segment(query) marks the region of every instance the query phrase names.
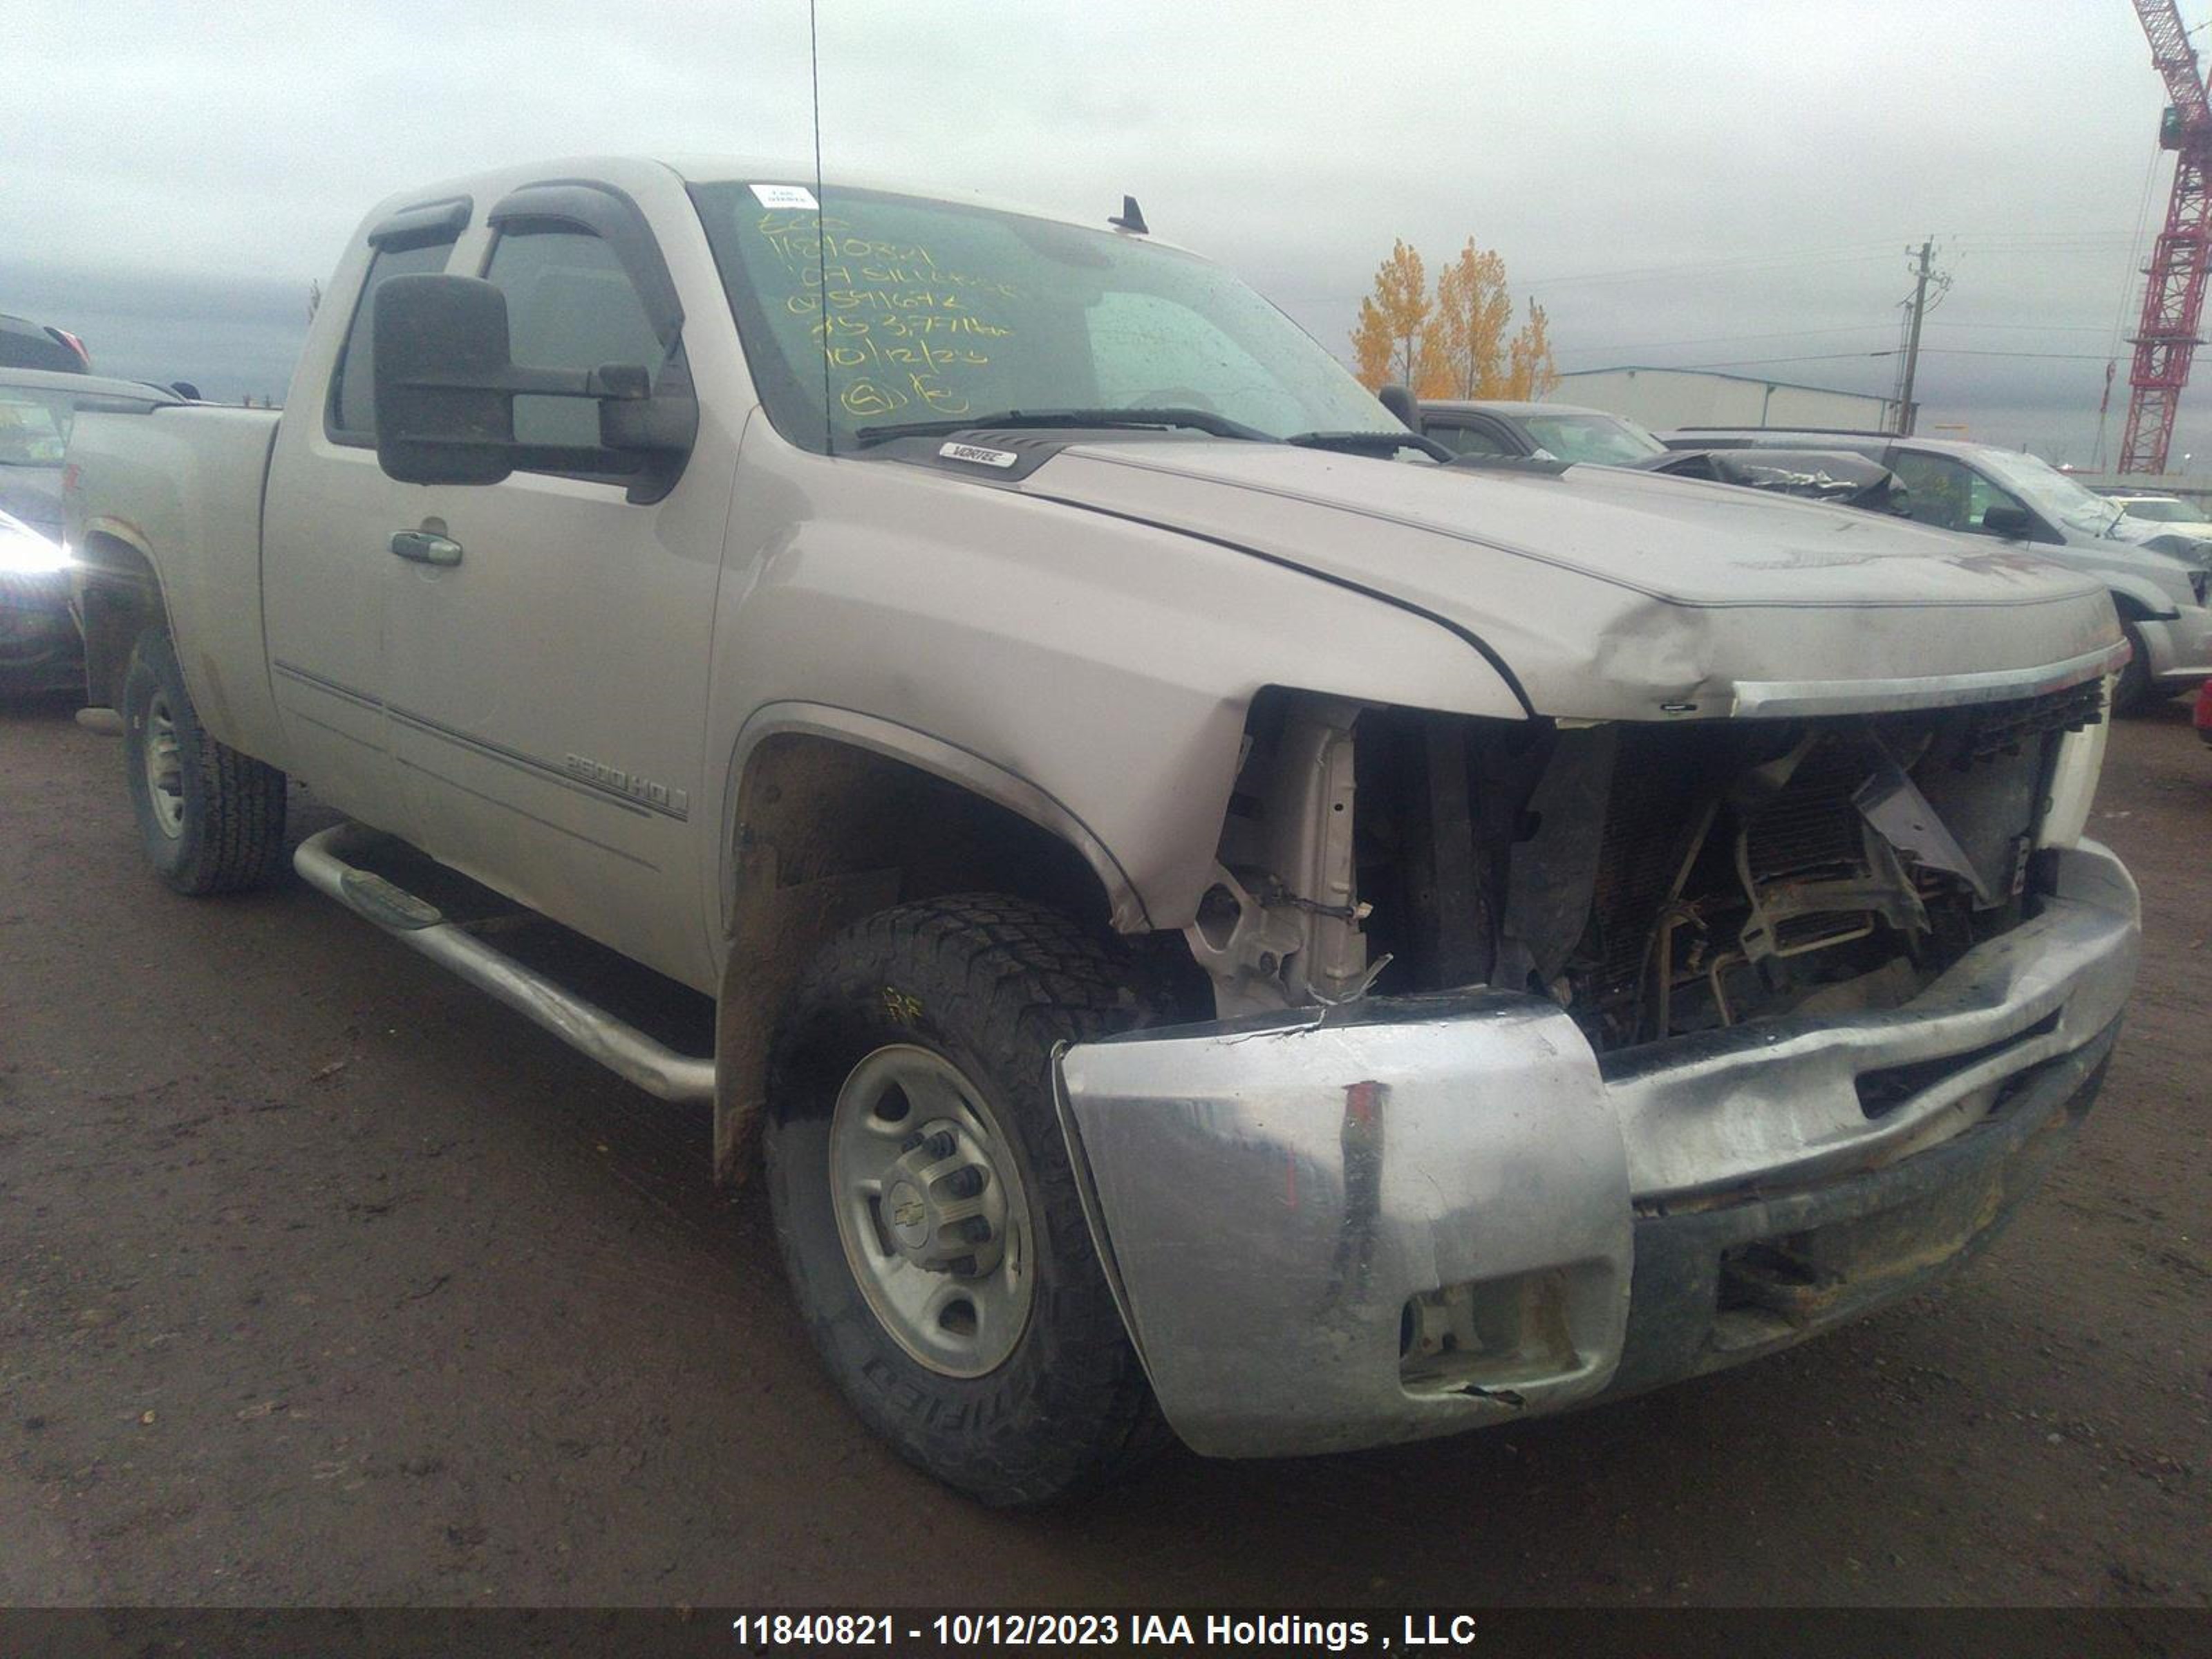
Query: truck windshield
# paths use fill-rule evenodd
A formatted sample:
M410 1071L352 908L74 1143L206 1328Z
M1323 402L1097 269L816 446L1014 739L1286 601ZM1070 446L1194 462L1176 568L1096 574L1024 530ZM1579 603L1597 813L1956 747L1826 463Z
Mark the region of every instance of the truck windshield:
M1593 411L1552 414L1527 414L1519 418L1538 444L1559 459L1570 462L1626 463L1666 453L1665 446L1647 430L1623 418Z
M819 210L769 204L813 198L795 187L727 183L692 187L768 415L787 440L808 448L848 450L865 428L1015 410L1194 410L1271 438L1321 431L1404 431L1401 425L1312 338L1255 293L1212 264L1136 238L950 202L830 186Z
M2160 523L2195 523L2203 521L2203 512L2176 498L2166 497L2121 498L2124 513L2127 517Z
M2031 503L2067 526L2094 535L2111 534L2124 515L2118 505L2092 492L2033 455L1984 447L1977 450L1975 457L1984 469Z

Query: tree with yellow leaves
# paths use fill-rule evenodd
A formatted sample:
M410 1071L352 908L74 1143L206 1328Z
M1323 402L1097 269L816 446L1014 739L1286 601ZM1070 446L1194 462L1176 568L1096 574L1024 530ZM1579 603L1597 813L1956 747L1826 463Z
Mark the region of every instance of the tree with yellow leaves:
M1393 380L1409 386L1419 384L1425 368L1432 307L1426 290L1425 266L1418 252L1401 240L1395 240L1392 253L1377 267L1373 293L1362 301L1352 340L1360 380L1372 390Z
M1425 263L1417 250L1400 238L1377 269L1373 292L1362 301L1352 340L1358 380L1372 390L1395 381L1407 386L1420 398L1539 398L1558 384L1544 310L1531 299L1523 326L1509 340L1504 334L1515 311L1502 255L1478 247L1470 236L1455 260L1439 273L1432 297L1427 289Z
M1559 378L1548 341L1547 318L1542 307L1533 300L1529 301L1527 321L1510 344L1506 398L1520 400L1540 399L1557 386Z
M1413 389L1419 397L1465 399L1502 396L1508 375L1505 331L1513 310L1503 257L1493 251L1479 250L1470 236L1455 260L1438 275L1430 372Z

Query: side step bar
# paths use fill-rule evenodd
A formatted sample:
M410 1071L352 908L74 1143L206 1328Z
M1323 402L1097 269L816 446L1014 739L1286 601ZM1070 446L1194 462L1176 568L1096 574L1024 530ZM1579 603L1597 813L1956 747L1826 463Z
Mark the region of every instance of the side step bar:
M343 823L305 839L295 852L294 866L303 879L399 940L505 1004L586 1055L660 1099L682 1103L708 1102L714 1097L714 1061L684 1055L498 951L424 901L386 878L349 862L346 854L374 836L359 825Z

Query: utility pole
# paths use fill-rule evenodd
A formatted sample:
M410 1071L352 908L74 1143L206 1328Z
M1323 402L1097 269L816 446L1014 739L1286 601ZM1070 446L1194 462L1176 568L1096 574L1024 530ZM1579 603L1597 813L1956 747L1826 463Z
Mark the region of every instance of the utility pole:
M1897 418L1897 430L1899 435L1911 435L1914 423L1913 402L1917 367L1932 256L1932 241L1923 241L1918 251L1917 277L1911 307Z

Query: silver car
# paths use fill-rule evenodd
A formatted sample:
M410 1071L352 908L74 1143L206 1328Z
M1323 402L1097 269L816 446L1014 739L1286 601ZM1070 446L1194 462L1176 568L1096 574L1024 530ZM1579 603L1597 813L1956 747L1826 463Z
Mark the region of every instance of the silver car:
M2212 580L2212 546L2177 531L2132 517L2115 501L2095 494L2033 455L1987 445L1873 433L1687 428L1662 435L1668 447L1711 449L1754 446L1817 447L1856 453L1888 466L1909 490L1908 515L1923 523L1965 533L2027 542L2055 562L2094 575L2106 585L2134 653L2112 700L2118 713L2193 687L2212 674L2212 611L2206 606Z

